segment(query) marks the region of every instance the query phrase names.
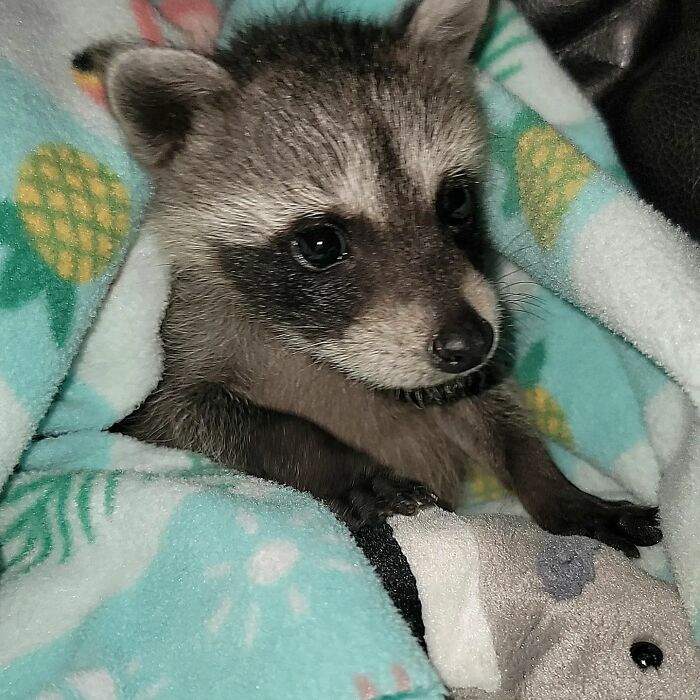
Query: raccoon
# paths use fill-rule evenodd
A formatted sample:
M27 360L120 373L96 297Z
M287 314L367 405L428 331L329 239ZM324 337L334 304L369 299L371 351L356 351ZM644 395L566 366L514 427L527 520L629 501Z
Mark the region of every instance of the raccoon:
M487 15L488 0L419 0L384 24L293 13L244 28L228 47L209 56L172 48L98 47L76 58L76 65L104 71L109 105L132 155L151 175L155 189L143 227L157 235L172 259L172 295L162 329L165 357L162 381L144 403L117 429L148 442L197 451L220 463L312 493L355 529L393 512L409 514L435 499L448 508L458 504L468 464L488 465L516 493L535 521L552 532L590 535L632 555L661 539L655 509L624 502L607 502L579 490L560 473L519 404L516 390L496 369L503 338L503 311L496 284L489 273L487 236L479 214L479 191L486 167L486 130L468 58Z

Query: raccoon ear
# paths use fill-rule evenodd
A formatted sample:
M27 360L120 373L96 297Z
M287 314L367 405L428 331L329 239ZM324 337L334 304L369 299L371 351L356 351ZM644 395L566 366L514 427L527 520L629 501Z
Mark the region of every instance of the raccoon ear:
M466 61L470 54L488 14L490 0L419 0L409 5L403 18L406 23L406 35L411 44L433 51L438 55L448 57L459 62Z
M109 105L125 136L129 149L139 163L148 169L156 169L168 163L177 152L183 148L190 133L197 112L213 105L216 98L232 89L233 83L229 73L212 61L191 51L163 48L138 48L118 54L107 64L106 89Z

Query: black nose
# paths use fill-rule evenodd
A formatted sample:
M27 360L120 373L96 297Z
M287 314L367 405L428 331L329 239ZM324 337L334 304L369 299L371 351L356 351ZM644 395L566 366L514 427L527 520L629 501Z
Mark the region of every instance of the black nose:
M644 641L633 643L630 649L630 653L634 661L642 670L646 670L651 667L658 668L661 666L663 659L663 653L661 649L653 643Z
M492 347L494 338L493 327L485 320L473 314L457 323L448 325L441 330L435 338L432 345L433 362L440 370L455 374L464 372L483 363Z

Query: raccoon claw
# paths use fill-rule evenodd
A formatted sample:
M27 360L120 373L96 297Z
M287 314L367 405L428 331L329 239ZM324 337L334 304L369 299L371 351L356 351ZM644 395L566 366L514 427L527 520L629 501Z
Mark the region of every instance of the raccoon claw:
M604 543L621 551L631 558L638 558L640 555L638 547L655 545L661 541L662 535L659 525L658 514L658 508L639 506L626 501L604 502L601 508L592 518L592 536Z
M376 525L392 515L413 515L421 508L435 503L437 499L427 488L418 482L382 474L368 477L363 483L354 486L344 497L328 500L328 505L348 526L351 530L357 530L366 525Z
M569 504L569 508L563 506L557 523L553 527L551 522L546 525L548 530L561 534L577 534L592 537L607 545L619 550L632 559L640 556L638 548L655 545L662 540L662 533L659 527L658 509L654 507L639 506L628 501L606 501L601 499L585 500L581 503Z
M622 502L626 507L625 511L620 514L618 520L620 528L634 540L637 545L644 546L651 546L659 543L662 539L662 533L659 526L658 508L637 506L628 502Z
M373 491L379 498L380 503L383 502L383 514L387 516L396 514L405 515L413 515L421 508L435 503L437 499L425 486L416 481L384 476L379 476L372 480Z

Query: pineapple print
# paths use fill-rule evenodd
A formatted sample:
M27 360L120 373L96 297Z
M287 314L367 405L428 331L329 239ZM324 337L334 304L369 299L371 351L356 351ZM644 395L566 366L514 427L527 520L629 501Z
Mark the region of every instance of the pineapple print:
M5 201L0 206L0 242L13 250L0 270L0 308L18 307L43 294L48 307L51 329L58 346L63 345L70 330L75 302L76 286L92 280L105 271L116 252L120 249L129 230L130 208L128 194L116 175L93 158L69 146L47 143L31 152L20 167L14 202Z
M542 386L538 384L545 359L545 348L543 340L533 345L517 366L517 376L524 389L524 400L533 417L538 428L546 438L552 440L569 449L573 449L574 443L572 434L566 420L566 416L554 397Z
M464 488L463 502L465 506L474 505L491 501L507 496L509 492L501 483L490 470L478 464L472 464L469 468L468 473L469 475Z
M515 216L522 210L528 225L535 239L544 250L551 250L556 243L564 216L594 170L593 163L559 135L552 127L545 124L534 112L526 111L520 113L508 131L496 134L494 154L511 178L503 203L504 215Z
M561 221L567 210L582 188L593 169L592 163L575 148L566 142L550 126L530 128L518 140L516 151L516 170L519 182L522 206L529 226L541 246L548 250L554 245Z
M32 245L45 261L61 278L74 283L84 283L103 272L129 228L129 207L128 194L116 175L88 155L67 146L46 145L38 148L25 160L20 169L16 195L17 206Z

